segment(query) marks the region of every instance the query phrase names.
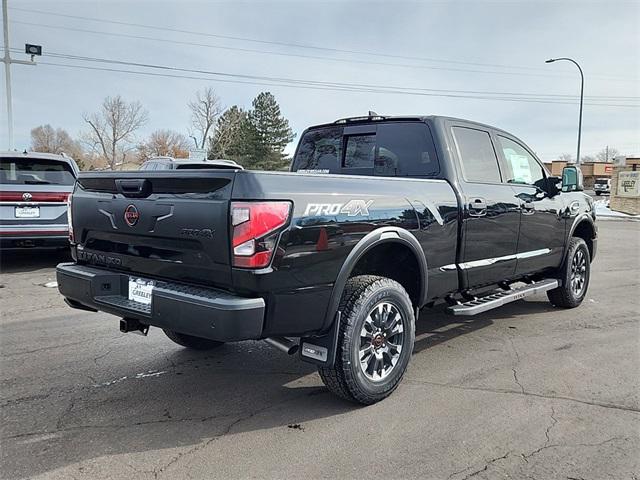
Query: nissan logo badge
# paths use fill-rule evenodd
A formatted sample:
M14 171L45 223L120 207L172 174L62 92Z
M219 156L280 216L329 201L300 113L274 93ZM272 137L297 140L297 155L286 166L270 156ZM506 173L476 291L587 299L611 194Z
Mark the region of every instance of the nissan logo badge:
M139 219L140 215L136 207L132 205L127 206L124 212L124 219L128 226L132 227L137 224Z

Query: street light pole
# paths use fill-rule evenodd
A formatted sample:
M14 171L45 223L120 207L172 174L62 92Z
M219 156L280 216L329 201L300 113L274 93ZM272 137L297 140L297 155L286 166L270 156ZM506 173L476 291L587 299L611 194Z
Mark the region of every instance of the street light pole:
M28 65L36 65L36 63L32 61L24 61L12 59L9 52L9 39L8 16L8 0L2 0L3 22L4 54L2 61L5 66L5 74L6 94L8 129L8 149L13 150L13 129L12 106L11 83L11 78L10 67L12 63Z
M576 160L578 167L580 164L580 156L581 134L582 120L583 104L584 82L584 77L583 72L579 64L574 60L570 58L564 57L559 58L546 60L545 63L552 63L556 61L562 61L560 60L568 61L576 65L580 73L581 79L580 101L579 114L578 138L577 149L577 155Z

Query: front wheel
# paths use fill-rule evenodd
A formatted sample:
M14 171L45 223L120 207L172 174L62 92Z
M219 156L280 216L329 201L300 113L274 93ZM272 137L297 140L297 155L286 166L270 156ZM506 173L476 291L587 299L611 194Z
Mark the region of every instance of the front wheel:
M566 308L573 308L579 306L584 299L588 288L590 277L590 256L588 248L585 242L582 238L572 237L569 242L569 248L564 263L559 272L559 278L562 282L561 286L547 292L548 297L551 303L556 306Z
M166 336L174 342L184 347L196 350L210 350L221 346L225 343L217 341L189 335L176 332L171 330L163 329Z
M338 345L334 367L319 367L319 373L326 386L335 394L345 399L363 404L373 404L387 397L396 389L406 370L413 348L415 336L415 321L412 303L405 289L396 281L383 277L368 275L349 278L342 296L339 308L341 312Z

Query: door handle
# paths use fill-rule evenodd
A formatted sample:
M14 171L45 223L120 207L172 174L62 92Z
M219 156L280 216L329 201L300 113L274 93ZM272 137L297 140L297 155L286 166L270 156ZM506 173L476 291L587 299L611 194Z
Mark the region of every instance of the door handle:
M535 205L533 201L526 201L520 205L523 211L523 214L531 214L535 213Z
M471 198L469 205L470 210L469 214L472 216L482 216L486 215L487 204L484 198L477 197L479 198Z

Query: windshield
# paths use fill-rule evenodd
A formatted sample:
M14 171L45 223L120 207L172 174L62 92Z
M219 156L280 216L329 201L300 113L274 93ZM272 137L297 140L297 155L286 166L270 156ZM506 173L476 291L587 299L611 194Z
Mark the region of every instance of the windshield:
M2 158L0 161L0 184L28 185L73 185L75 181L75 177L72 171L71 166L67 163L54 160L26 158Z

